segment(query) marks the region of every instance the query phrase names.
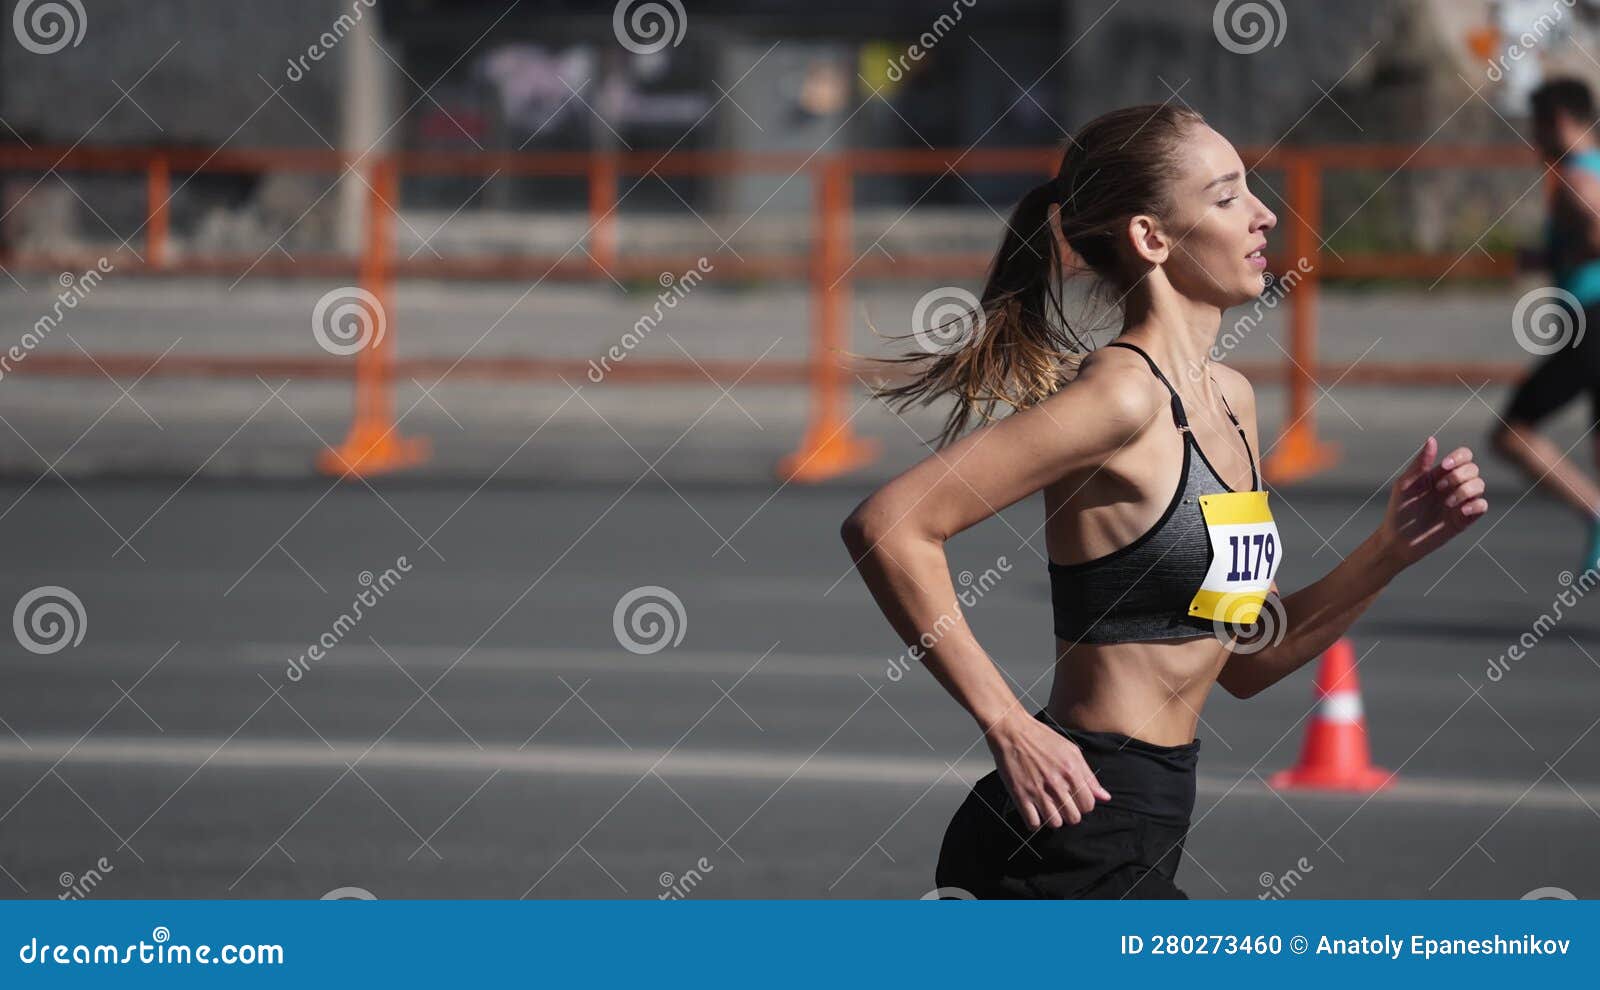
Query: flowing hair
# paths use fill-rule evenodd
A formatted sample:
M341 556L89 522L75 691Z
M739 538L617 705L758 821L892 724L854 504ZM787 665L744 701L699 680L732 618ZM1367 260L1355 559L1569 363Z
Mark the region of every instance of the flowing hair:
M871 390L898 412L951 395L955 401L935 442L941 449L963 434L975 417L989 423L999 403L1019 410L1047 398L1068 382L1089 346L1067 320L1062 300L1066 279L1083 273L1095 278L1095 289L1125 296L1141 277L1119 255L1116 238L1132 216L1145 213L1162 219L1171 216L1170 185L1179 168L1184 138L1189 127L1205 124L1200 114L1185 107L1150 104L1114 110L1090 121L1069 142L1055 176L1028 192L1014 208L976 305L956 305L949 319L891 340L917 339L916 351L878 361L884 364L918 366L909 382ZM947 344L939 340L953 334L958 338Z

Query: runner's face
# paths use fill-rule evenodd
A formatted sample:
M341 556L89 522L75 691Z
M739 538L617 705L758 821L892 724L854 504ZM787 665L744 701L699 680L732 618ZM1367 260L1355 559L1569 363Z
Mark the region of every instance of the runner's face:
M1190 130L1180 175L1172 188L1173 221L1169 226L1171 247L1164 267L1169 281L1185 296L1210 302L1224 309L1260 296L1267 283L1264 255L1270 230L1277 224L1276 215L1248 189L1245 166L1230 142L1209 127L1198 126Z
M1588 130L1588 126L1564 111L1558 110L1545 119L1535 119L1533 126L1534 140L1547 160L1553 161L1558 160L1574 146Z

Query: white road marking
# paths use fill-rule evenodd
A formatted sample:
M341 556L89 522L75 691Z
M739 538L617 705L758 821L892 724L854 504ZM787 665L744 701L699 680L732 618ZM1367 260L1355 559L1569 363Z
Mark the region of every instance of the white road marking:
M921 788L944 775L940 785L964 788L993 769L987 761L962 761L953 773L936 760L862 755L816 755L807 762L805 754L761 753L716 749L678 749L657 769L665 776L768 781L801 780L820 783L894 785ZM657 763L660 751L597 746L542 744L520 749L507 745L488 745L481 751L468 745L386 742L366 757L361 767L424 772L483 772L496 769L510 773L591 776L641 776ZM104 736L82 742L72 753L68 763L142 767L168 766L191 769L212 756L209 766L249 769L339 768L359 757L367 745L357 741L337 741L332 750L315 741L282 740L234 741L217 752L221 738L159 739ZM1506 808L1525 792L1527 784L1508 780L1468 780L1401 776L1373 800L1378 802ZM1583 802L1600 806L1600 789L1582 788L1582 799L1564 786L1540 784L1522 798L1517 807L1588 811ZM31 750L14 741L0 743L0 764L52 764L75 740L65 737L32 737ZM1255 780L1233 787L1234 778L1201 773L1197 784L1201 797L1248 797L1277 799ZM1298 791L1285 793L1291 799L1359 801L1365 795Z

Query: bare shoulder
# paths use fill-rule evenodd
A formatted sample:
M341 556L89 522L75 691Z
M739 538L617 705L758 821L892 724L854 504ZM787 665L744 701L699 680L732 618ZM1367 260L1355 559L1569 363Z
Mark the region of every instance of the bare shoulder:
M1128 348L1101 346L1085 355L1078 364L1076 377L1042 405L1072 410L1073 414L1081 417L1086 409L1098 414L1095 418L1105 425L1101 432L1115 435L1115 442L1121 444L1136 436L1169 407L1169 394L1151 372L1142 357Z
M1082 471L1098 469L1144 433L1169 408L1165 391L1136 354L1112 347L1083 357L1070 381L1045 398L976 428L887 482L852 513L846 526L863 547L902 524L929 540L945 540L1030 495Z

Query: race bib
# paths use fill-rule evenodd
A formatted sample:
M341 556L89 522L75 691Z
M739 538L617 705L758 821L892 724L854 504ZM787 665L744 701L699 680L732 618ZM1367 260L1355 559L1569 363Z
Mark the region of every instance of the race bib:
M1189 607L1189 615L1242 626L1255 623L1281 559L1279 534L1269 509L1266 491L1246 491L1203 495L1198 497L1212 553L1210 566L1200 588Z

